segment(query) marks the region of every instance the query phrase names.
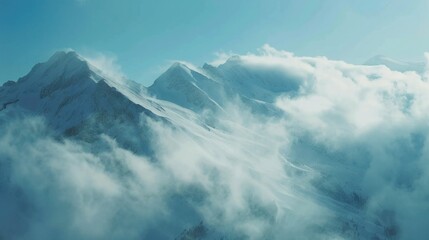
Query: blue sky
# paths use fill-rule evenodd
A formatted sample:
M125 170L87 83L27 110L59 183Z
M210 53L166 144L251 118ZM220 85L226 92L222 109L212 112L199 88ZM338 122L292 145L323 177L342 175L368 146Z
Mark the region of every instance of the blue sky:
M381 54L397 59L413 61L423 60L423 53L429 50L429 1L421 0L406 1L392 0L322 0L300 1L278 0L131 0L124 1L112 0L0 0L0 81L13 80L27 73L34 64L46 60L55 50L71 48L85 55L94 55L101 54L116 58L117 63L122 66L122 71L130 78L146 85L150 84L172 60L184 60L199 64L215 59L215 52L225 52L244 53L255 50L266 43L276 48L293 52L297 55L305 55L312 56L321 55L354 63L360 63L374 55Z

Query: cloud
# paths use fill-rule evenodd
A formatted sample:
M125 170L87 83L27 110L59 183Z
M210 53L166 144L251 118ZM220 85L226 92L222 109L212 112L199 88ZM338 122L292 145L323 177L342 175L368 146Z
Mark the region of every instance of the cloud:
M103 75L112 79L117 80L123 80L127 78L125 74L123 73L122 68L119 64L116 56L112 54L107 53L95 52L91 52L87 54L84 54L83 57L93 66L102 72Z
M311 198L300 196L300 188L311 188L310 181L314 176L310 173L291 165L282 153L282 149L288 145L288 134L283 124L283 120L269 119L260 116L256 116L242 103L238 101L232 103L218 116L219 121L214 128L208 129L197 124L193 125L176 123L176 127L172 128L160 122L152 122L151 127L155 133L156 157L171 177L185 189L191 186L193 190L185 190L185 196L191 199L192 204L208 226L212 229L232 238L240 236L249 239L260 239L266 237L278 239L285 235L296 236L304 234L309 228L322 225L332 219L328 209L319 205ZM294 227L288 228L283 225L287 221L295 222ZM290 209L300 209L298 214Z
M297 223L294 234L302 234L309 227L327 221L324 217L327 210L319 207L312 199L297 198L293 177L301 180L300 187L309 186L310 175L304 174L293 176L285 175L284 169L288 162L280 153L280 149L287 143L286 131L278 121L264 123L260 117L253 114L238 102L229 107L216 129L208 129L197 122L177 121L174 127L163 122L147 120L153 143L153 155L143 156L122 148L114 139L103 134L91 147L77 141L66 140L58 141L51 136L42 119L29 117L19 118L1 116L4 121L0 125L0 164L5 167L0 175L9 181L2 182L2 205L14 210L0 218L3 227L0 231L5 237L16 236L24 239L49 238L58 228L62 231L56 235L64 239L75 238L101 238L118 239L143 237L152 239L177 237L182 231L203 222L210 231L210 236L244 237L250 239L259 239L265 236L279 237L285 232L291 235L292 229L275 231L276 225L288 219ZM6 226L15 226L23 230L11 230ZM20 191L25 195L13 195L13 191ZM300 215L289 209L301 209ZM12 215L20 217L10 221Z
M283 114L273 116L255 111L239 99L229 99L221 112L215 114L210 126L205 125L206 118L188 112L169 119L169 123L147 119L142 114L142 126L131 131L121 126L122 137L101 135L91 145L74 139L60 139L52 135L41 118L16 116L5 111L0 112L0 212L0 236L8 238L36 239L54 236L64 239L128 239L132 238L173 239L181 234L196 233L200 222L209 230L203 231L207 238L278 239L291 238L330 239L385 238L420 239L428 234L425 224L429 211L427 203L429 175L429 145L427 141L429 113L428 84L425 77L413 72L398 73L383 66L360 66L321 57L300 57L285 51L279 51L267 45L257 52L238 56L240 66L266 77L275 72L278 80L293 78L298 89L292 94L277 93L274 104ZM151 153L143 155L121 147L130 133L150 137ZM102 56L95 61L102 69L114 64L114 60Z
M216 52L214 53L215 57L216 58L208 63L213 66L218 66L224 63L231 57L235 55L237 55L231 52L228 53L224 52Z
M274 104L284 112L281 123L276 129L286 128L288 133L283 136L289 143L282 146L283 153L292 164L303 168L308 166L317 176L311 180L316 192L354 208L360 213L355 216L345 216L330 208L323 218L328 219L329 213L336 215L340 220L337 225L345 225L343 230L338 229L339 236L353 238L358 235L369 237L396 237L409 239L420 238L426 234L423 226L412 224L423 220L429 212L424 203L428 190L421 183L427 179L429 172L426 153L428 132L426 124L428 120L428 86L425 74L414 72L398 72L383 66L363 66L350 64L340 61L333 61L323 57L298 57L291 53L277 50L265 44L256 55L252 53L236 56L235 64L256 75L271 79L273 71L283 81L293 76L297 81L299 88L294 94L279 94ZM368 225L365 221L379 223L379 228ZM324 204L319 201L317 210L323 209ZM357 224L355 229L349 229L350 224ZM399 203L408 202L406 206ZM264 127L269 128L268 122Z
M304 72L311 72L312 81L306 86L302 86L301 93L296 96L280 96L276 103L288 117L286 125L295 132L293 136L297 139L306 139L304 144L296 144L290 151L301 161L329 176L330 187L337 186L333 189L336 197L347 189L354 189L367 200L361 211L367 212L364 218L371 219L370 215L375 215L379 218L373 221L380 223L388 237L397 237L409 239L420 238L425 235L426 230L421 226L411 224L422 220L428 213L423 196L429 193L421 183L429 174L427 163L428 156L426 151L428 134L427 121L428 100L427 93L429 86L424 77L414 72L401 73L381 67L358 66L322 58L310 58L294 57L299 62L312 64L309 71L302 68L296 68ZM352 168L354 173L349 176L330 172L342 169ZM308 157L300 149L307 151L316 151L318 155ZM321 185L322 179L316 183L326 191L326 187ZM400 202L413 203L401 206ZM341 191L334 190L340 186Z
M3 122L0 126L1 137L0 142L0 163L2 167L0 175L2 179L0 193L3 213L0 219L0 233L2 237L11 238L12 236L22 239L47 239L52 238L53 234L62 239L70 239L79 238L83 239L106 238L112 239L137 238L148 225L148 218L156 216L162 218L162 198L154 198L158 194L162 194L160 188L163 183L156 169L151 165L149 161L117 146L113 140L107 137L102 137L98 146L103 145L105 150L95 152L76 142L66 140L62 142L58 142L51 136L42 119L29 117L23 121L15 119L9 123ZM121 175L120 166L131 170L130 174ZM111 164L115 164L118 168L110 168Z

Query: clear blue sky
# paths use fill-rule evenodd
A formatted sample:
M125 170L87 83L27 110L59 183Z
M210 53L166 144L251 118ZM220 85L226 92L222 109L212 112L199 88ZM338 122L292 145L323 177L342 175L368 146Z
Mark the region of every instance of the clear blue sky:
M423 52L429 51L429 1L425 0L404 1L400 0L312 0L304 1L293 0L146 0L0 0L0 82L14 80L28 72L35 63L46 60L57 49L73 48L79 52L91 53L100 52L116 56L119 63L128 77L147 85L151 83L170 60L186 60L197 64L201 64L214 58L214 53L220 51L242 53L253 51L267 43L276 48L290 51L298 55L322 55L355 63L361 63L373 55L382 54L398 59L415 61L423 59Z

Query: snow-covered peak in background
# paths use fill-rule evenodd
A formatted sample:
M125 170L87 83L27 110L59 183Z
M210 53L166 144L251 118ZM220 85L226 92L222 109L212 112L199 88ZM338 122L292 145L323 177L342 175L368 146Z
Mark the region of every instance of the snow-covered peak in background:
M298 77L293 75L293 71L288 71L290 66L286 60L286 65L279 67L279 62L273 62L269 64L259 62L260 59L246 56L231 56L225 63L218 66L217 68L217 72L224 80L225 84L239 94L250 99L272 103L277 95L298 91L302 80Z
M223 86L218 82L210 78L204 69L187 66L185 63L175 62L168 70L155 80L154 84L148 88L149 92L156 97L160 99L172 102L186 108L196 111L200 111L204 109L218 110L221 109L217 100L221 99L219 95Z
M274 104L276 98L281 95L293 95L300 90L301 85L305 84L305 77L300 73L295 75L294 68L294 63L286 61L274 61L268 64L259 62L261 60L255 57L233 55L228 58L224 63L217 66L206 64L201 68L181 63L175 63L149 87L149 92L157 98L173 102L181 106L195 111L199 111L205 109L221 109L233 99L238 99L246 104L254 110L268 112L276 112Z
M414 71L418 73L423 73L425 70L425 63L423 62L408 62L396 60L382 55L377 55L365 61L364 65L369 65L374 66L379 65L383 65L387 67L392 70L397 71L403 72L410 71Z

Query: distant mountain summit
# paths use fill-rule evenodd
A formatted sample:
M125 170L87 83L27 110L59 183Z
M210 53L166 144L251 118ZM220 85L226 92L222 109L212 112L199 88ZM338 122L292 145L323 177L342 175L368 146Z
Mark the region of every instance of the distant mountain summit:
M172 65L169 69L158 78L155 81L148 89L151 94L160 99L172 102L186 108L196 111L200 111L205 109L218 110L222 108L220 105L222 101L221 93L223 90L223 84L211 78L207 72L203 69L198 69L186 66L186 64L177 62Z
M266 68L268 67L260 68L250 61L239 56L232 56L223 64L216 67L205 63L202 68L188 65L184 63L175 63L155 81L153 85L148 88L149 93L157 98L169 101L197 112L206 109L215 110L215 111L223 109L232 99L238 99L255 111L269 113L274 113L277 111L273 101L280 95L295 94L303 83L300 78L291 74L286 71L279 71L278 67Z
M423 73L425 70L425 63L423 62L408 62L396 60L382 55L377 55L365 61L364 65L383 65L391 69L391 70L403 72L410 71L414 71L419 73Z

